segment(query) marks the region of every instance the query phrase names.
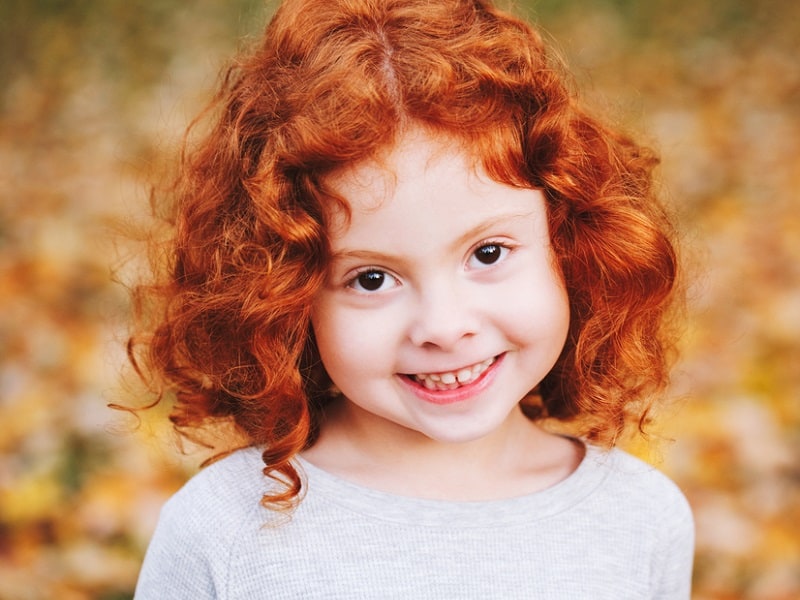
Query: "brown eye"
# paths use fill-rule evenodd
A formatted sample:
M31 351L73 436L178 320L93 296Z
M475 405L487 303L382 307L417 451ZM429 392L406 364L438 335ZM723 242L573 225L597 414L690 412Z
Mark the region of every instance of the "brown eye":
M387 291L399 285L399 281L392 275L380 269L367 269L357 274L353 279L348 282L347 286L361 293L372 292L380 292Z
M355 281L360 288L367 291L377 291L382 287L386 278L385 273L378 271L368 271L358 275Z
M474 255L478 262L484 265L491 265L498 261L502 255L504 249L500 246L495 244L489 244L482 246L475 250Z

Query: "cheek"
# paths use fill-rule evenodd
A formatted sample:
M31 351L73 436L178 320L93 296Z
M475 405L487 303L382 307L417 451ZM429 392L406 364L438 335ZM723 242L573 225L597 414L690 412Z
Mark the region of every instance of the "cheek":
M347 330L346 322L339 313L323 302L318 302L312 311L311 322L318 351L321 359L328 373L335 369L335 364L342 356L346 356L351 353L351 349L346 346L351 340L351 336L345 334Z
M565 289L558 278L533 278L522 286L518 286L515 293L506 294L507 301L502 304L500 315L512 339L517 339L522 343L526 341L538 341L558 346L559 353L567 336L570 318L569 302Z
M348 365L348 357L352 356L352 350L342 344L347 342L347 338L342 339L338 332L336 322L326 318L311 319L319 357L326 372L333 382L338 386L343 375L349 375L351 369Z
M385 362L391 336L384 321L377 322L375 315L321 303L314 308L311 321L320 357L327 372L334 380L366 372Z

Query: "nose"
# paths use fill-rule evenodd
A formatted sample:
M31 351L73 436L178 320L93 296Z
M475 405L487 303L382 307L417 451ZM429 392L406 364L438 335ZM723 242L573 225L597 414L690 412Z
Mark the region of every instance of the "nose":
M450 351L462 340L473 336L479 332L480 320L474 298L464 289L452 284L440 283L426 287L418 296L413 319L409 331L409 337L412 343L418 347L437 348Z

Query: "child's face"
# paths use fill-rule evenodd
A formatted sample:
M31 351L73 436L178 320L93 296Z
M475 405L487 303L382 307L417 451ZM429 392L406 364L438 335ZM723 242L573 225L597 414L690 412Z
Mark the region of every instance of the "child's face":
M511 187L491 180L456 145L441 143L418 131L408 135L380 162L364 162L331 177L328 183L347 200L353 212L348 224L341 213L333 213L331 236L333 259L326 284L315 300L312 322L321 358L334 384L340 389L348 406L375 426L374 431L415 432L441 442L467 442L500 433L509 420L519 418L517 403L549 373L565 343L569 320L568 298L552 257L543 195L538 191Z

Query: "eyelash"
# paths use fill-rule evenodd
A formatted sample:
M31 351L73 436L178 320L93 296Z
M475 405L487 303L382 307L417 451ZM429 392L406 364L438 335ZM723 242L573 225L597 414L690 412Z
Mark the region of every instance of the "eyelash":
M477 259L481 264L478 269L494 266L499 261L504 260L512 249L508 244L495 240L487 240L481 242L474 248L470 254L470 258L468 262L471 262L473 258ZM486 263L478 259L478 252L483 249L492 247L500 250L500 254L496 259L491 262Z
M398 282L396 278L385 270L373 267L367 267L357 271L353 277L346 282L346 287L353 289L360 293L365 293L367 294L379 291L383 286L383 282L388 279L392 280L396 285ZM382 276L379 288L374 289L366 289L363 284L363 282L359 282L359 279L368 274L374 274ZM361 285L361 289L357 289L355 285Z

